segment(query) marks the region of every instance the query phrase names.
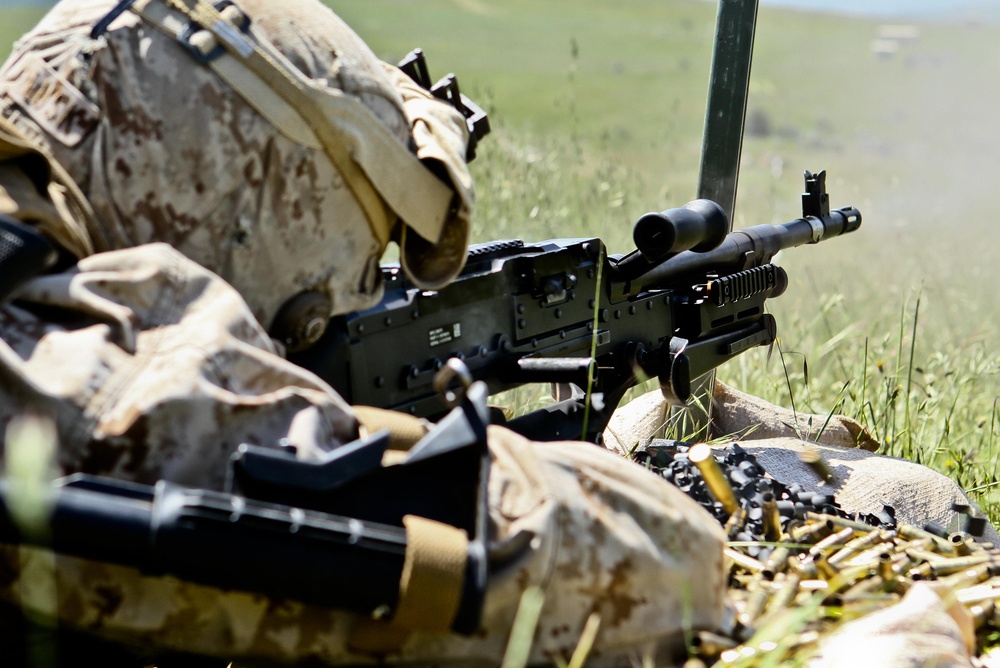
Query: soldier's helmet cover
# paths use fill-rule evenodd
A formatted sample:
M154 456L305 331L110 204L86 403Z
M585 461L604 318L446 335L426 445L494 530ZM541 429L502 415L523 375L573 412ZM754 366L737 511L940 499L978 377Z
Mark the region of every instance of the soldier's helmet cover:
M138 0L125 12L111 0L60 3L18 45L8 66L9 119L67 169L95 209L87 231L97 252L165 241L231 283L244 297L265 328L283 303L302 290L325 294L335 314L371 306L382 294L378 261L392 237L402 245L402 264L416 284L434 289L452 280L464 264L473 188L464 158L468 132L461 114L422 90L397 69L386 65L332 12L315 0L241 0L212 6L202 0ZM427 212L424 177L431 173L416 159L437 161L435 186L448 182L446 211ZM194 20L208 6L209 19Z

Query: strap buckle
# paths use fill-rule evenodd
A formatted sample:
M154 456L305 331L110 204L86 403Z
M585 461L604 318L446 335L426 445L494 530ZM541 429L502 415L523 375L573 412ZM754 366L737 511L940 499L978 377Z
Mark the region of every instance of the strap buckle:
M103 35L107 30L112 22L133 5L136 0L121 0L101 19L93 26L90 35L91 39L96 39Z
M226 52L226 48L220 41L220 36L214 34L209 30L190 19L187 24L177 36L177 40L200 64L207 64L221 56ZM225 10L230 7L236 8L234 13L240 18L238 25L229 24L234 30L233 37L239 38L235 30L242 34L247 34L251 24L251 18L230 0L220 0L212 5L220 15L225 16ZM196 36L205 33L205 39L199 43L194 40ZM205 47L215 44L209 51ZM220 22L220 27L225 27ZM232 42L237 42L233 38Z

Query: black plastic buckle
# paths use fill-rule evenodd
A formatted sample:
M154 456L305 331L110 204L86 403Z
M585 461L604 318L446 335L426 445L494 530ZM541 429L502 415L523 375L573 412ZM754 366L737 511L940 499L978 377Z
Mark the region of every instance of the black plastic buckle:
M226 52L225 46L219 42L209 53L202 52L191 41L193 35L207 29L190 20L177 37L178 42L201 64L208 64L222 55ZM241 23L237 27L242 34L247 34L251 23L250 17L240 9ZM220 0L212 5L220 14L227 8L235 4L229 0ZM218 42L218 38L212 34L212 38Z

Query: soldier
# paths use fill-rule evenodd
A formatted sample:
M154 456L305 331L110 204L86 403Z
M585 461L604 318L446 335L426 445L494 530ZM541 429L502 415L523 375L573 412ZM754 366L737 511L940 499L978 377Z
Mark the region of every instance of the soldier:
M381 425L378 413L364 419L314 375L287 362L271 333L292 346L307 344L319 319L372 305L380 297L378 262L390 240L399 244L402 267L416 284L432 289L448 283L462 268L473 204L472 182L464 161L468 130L460 114L378 59L329 10L313 0L244 0L212 6L203 0L65 1L19 42L0 76L0 213L6 229L40 233L59 250L56 265L19 288L15 301L0 307L0 426L32 413L54 424L57 472L98 474L148 484L161 480L221 490L228 460L237 445L293 443L299 458L313 461ZM478 632L467 636L449 632L455 610L413 594L388 621L289 601L276 601L140 573L130 568L11 546L1 550L4 645L18 645L16 611L131 648L130 654L187 652L224 659L293 662L361 663L379 658L404 663L455 661L479 665L499 662L524 591L537 586L545 598L529 659L539 663L570 656L588 619L600 621L591 657L596 664L678 647L686 631L721 627L725 584L721 530L697 504L655 475L612 453L571 443L535 445L501 428L490 428L488 493L490 574ZM737 428L766 418L773 407L760 407L738 419Z
M316 376L287 362L268 333L281 325L285 342L309 337L314 320L372 305L380 297L378 262L390 239L399 243L403 268L419 286L438 288L456 275L464 261L474 194L465 161L467 130L461 115L382 62L320 2L245 0L216 9L202 0L113 2L61 2L15 48L0 82L0 212L11 231L25 224L58 246L60 260L50 271L26 283L0 313L0 425L28 412L54 422L58 473L94 473L147 484L162 480L221 490L229 456L241 442L275 447L284 438L303 460L317 459L363 432L352 409ZM359 615L142 575L129 568L62 556L47 570L49 554L26 548L4 550L0 597L32 616L140 649L194 653L224 658L355 663L386 656L400 662L458 660L479 665L500 660L523 591L538 585L545 601L531 660L569 656L592 612L601 618L593 656L608 659L678 641L686 628L717 628L723 613L722 535L692 500L652 474L602 449L571 444L534 445L503 429L490 430L489 579L479 632L468 637L447 632L454 609L434 612L421 598L406 603L419 614L380 625Z

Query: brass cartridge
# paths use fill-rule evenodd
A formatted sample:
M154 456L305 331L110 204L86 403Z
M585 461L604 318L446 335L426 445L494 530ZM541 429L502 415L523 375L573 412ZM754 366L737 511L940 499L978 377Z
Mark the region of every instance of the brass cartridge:
M704 443L700 443L691 447L688 452L688 460L698 468L710 492L722 505L725 512L731 514L735 512L738 506L733 490L714 457L711 447Z
M769 492L762 495L761 502L763 527L765 539L769 541L778 541L781 537L781 520L776 501L773 494Z
M810 467L820 480L831 483L836 483L836 477L832 469L817 449L813 448L809 448L799 453L798 458L805 464Z

